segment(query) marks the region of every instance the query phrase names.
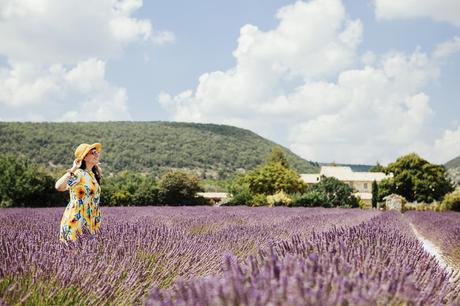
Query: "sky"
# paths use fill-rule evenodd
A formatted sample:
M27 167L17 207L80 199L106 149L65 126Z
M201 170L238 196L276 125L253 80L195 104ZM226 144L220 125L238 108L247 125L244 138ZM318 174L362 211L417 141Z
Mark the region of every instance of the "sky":
M248 129L288 148L305 159L320 162L367 164L386 164L405 154L415 152L432 163L444 163L460 155L460 0L317 0L305 1L259 0L144 1L136 0L0 0L0 121L7 121L172 121L226 124Z

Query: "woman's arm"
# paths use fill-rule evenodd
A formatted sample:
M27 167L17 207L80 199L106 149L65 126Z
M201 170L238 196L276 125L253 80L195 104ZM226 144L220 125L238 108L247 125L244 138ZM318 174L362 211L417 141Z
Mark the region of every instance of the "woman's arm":
M81 163L82 162L77 159L75 159L73 163L73 164L72 168L71 168L56 182L55 187L58 191L64 191L68 189L68 184L67 186L68 179L72 176L74 171L75 171L80 167Z
M72 174L70 172L66 172L60 179L58 179L55 185L55 188L59 191L63 191L67 190L67 182L69 178L70 178Z

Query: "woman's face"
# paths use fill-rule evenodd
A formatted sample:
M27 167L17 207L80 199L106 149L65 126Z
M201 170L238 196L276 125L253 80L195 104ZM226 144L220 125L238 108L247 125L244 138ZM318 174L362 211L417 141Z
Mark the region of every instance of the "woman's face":
M85 157L84 159L87 164L94 164L94 165L98 163L99 161L99 152L94 148L92 149L91 149Z

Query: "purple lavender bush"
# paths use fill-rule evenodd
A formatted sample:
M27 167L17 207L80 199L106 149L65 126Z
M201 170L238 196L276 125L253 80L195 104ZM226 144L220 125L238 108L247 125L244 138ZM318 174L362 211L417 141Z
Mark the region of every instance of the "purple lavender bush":
M413 224L418 232L424 237L440 248L441 254L444 260L460 272L460 212L455 212L451 211L443 212L417 211L409 211L404 214L409 222Z
M24 209L0 209L0 302L8 304L59 305L142 304L223 305L237 303L244 305L259 305L273 303L282 305L320 303L325 305L339 303L357 304L418 303L424 299L428 303L457 304L458 288L448 281L450 275L440 268L432 257L425 253L400 214L383 214L375 210L269 207L118 207L103 209L103 226L94 240L86 237L66 247L58 241L59 222L63 212L62 208Z
M399 213L389 212L362 224L350 227L336 228L305 238L295 236L288 240L275 242L267 248L260 250L257 256L250 256L240 263L235 257L227 256L223 264L223 274L190 282L178 281L169 290L153 289L147 301L147 305L384 305L436 305L443 304L454 305L460 303L460 291L459 284L449 282L450 275L438 265L435 258L427 254Z

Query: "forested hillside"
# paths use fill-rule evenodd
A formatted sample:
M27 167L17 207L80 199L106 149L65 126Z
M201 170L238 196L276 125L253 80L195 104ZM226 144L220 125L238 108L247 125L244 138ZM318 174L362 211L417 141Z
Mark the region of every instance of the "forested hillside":
M460 156L451 160L445 164L449 177L459 185L460 185Z
M275 144L248 130L223 125L167 122L120 122L76 123L30 123L0 122L0 153L17 153L48 167L63 165L67 167L71 165L75 148L81 143L101 142L103 146L102 165L106 171L113 172L128 170L139 172L160 173L171 168L185 168L194 170L204 177L217 177L222 178L231 176L239 169L249 169L263 162ZM304 173L320 171L317 163L308 162L283 147L289 164L298 171Z
M451 160L445 164L445 167L448 169L456 168L460 168L460 156L458 157L457 157Z

